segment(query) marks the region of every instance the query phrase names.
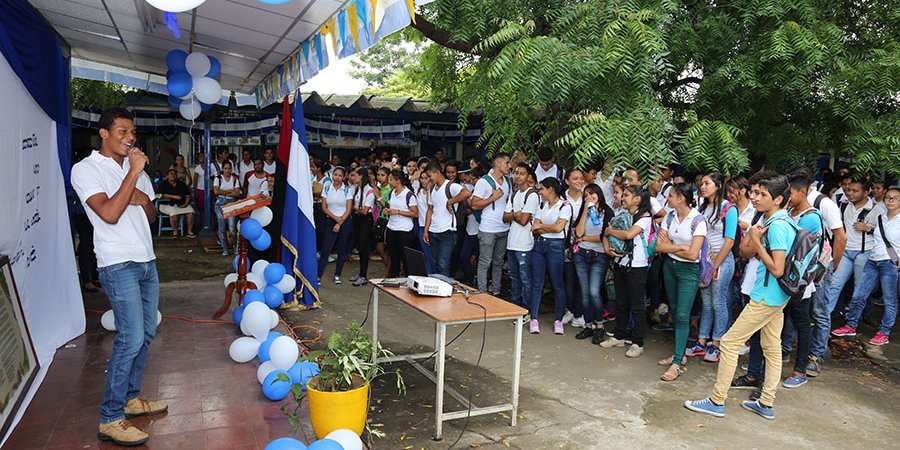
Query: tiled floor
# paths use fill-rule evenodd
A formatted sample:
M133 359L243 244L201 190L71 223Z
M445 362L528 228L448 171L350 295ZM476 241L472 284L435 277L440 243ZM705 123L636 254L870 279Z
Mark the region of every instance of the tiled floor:
M292 436L304 442L313 437L305 406L301 411L301 423L306 427L294 434L280 408L281 402L271 402L264 397L256 377L257 363L236 364L228 357L228 346L240 333L233 325L193 323L172 319L164 319L153 342L143 381L143 395L149 399L162 399L169 403L169 412L157 416L132 419L135 424L151 435L147 445L135 448L161 449L262 449L274 438ZM104 392L106 362L116 334L101 329L98 314L88 312L87 332L58 350L47 376L4 449L95 449L120 447L99 441L96 436L99 417L99 407ZM160 301L163 314L207 320L219 305L206 296L185 292L167 292L164 288ZM102 294L85 296L87 310L104 310L109 307Z

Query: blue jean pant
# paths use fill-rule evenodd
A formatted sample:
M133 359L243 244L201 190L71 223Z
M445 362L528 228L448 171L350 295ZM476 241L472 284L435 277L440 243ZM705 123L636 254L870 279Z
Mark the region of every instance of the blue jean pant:
M889 260L875 261L867 260L862 277L856 284L851 302L849 315L847 317L847 325L856 328L870 295L879 281L882 288L884 304L884 313L878 330L889 336L895 322L898 308L898 265Z
M566 303L566 298L563 273L564 257L564 243L562 238L556 239L549 239L540 237L535 240L533 253L532 276L533 283L532 294L532 309L536 311L540 304L545 278L545 274L549 274L550 279L555 295L555 320L562 320Z
M531 300L532 284L532 251L527 252L512 250L508 250L508 256L507 256L511 289L511 302L528 309L532 318L536 320L538 313L538 304L534 304Z
M599 323L603 317L603 289L609 262L608 256L601 252L594 252L589 258L585 251L578 251L573 254L573 262L580 286L582 286L580 299L584 319L586 323L594 322Z
M419 227L417 234L419 242L425 257L425 268L427 273L430 274L435 273L435 265L431 249L431 247L425 243L423 238L424 234L424 227Z
M352 233L352 217L349 217L341 226L336 234L333 230L336 222L330 218L326 218L324 223L323 240L318 266L318 276L321 281L324 274L332 249L337 246L337 258L335 261L335 277L340 277L342 272L343 267L350 250L350 240Z
M429 232L429 240L435 262L435 266L437 273L445 276L450 277L450 265L454 247L456 240L456 231L452 230L439 233L433 233Z
M221 196L216 198L215 208L214 208L218 226L218 239L224 250L228 249L226 233L226 222L227 224L227 229L232 235L234 239L234 247L237 252L237 217L235 216L225 219L222 208L230 199Z
M699 328L699 338L720 341L722 337L729 328L730 312L730 288L734 270L734 259L729 255L724 260L718 270L718 277L712 281L708 287L700 289L700 294L702 302L701 318Z
M459 250L459 257L457 263L457 267L461 267L463 274L463 282L471 285L475 285L475 270L471 260L472 255L476 256L476 265L479 258L480 253L479 239L479 235L469 235L465 232L462 236L462 241L458 248ZM453 272L452 267L450 271L455 274L459 271ZM481 290L481 286L477 287Z
M865 264L868 259L869 252L845 251L838 267L829 272L821 285L817 289L812 310L812 318L813 330L810 348L810 354L824 360L831 328L831 315L836 305L842 289L852 275L857 280L862 279Z
M108 298L114 315L117 332L108 364L104 397L101 407L101 423L108 423L124 419L124 405L130 400L139 396L141 391L141 381L150 344L156 333L159 292L159 283L155 260L141 263L129 261L99 268L100 282Z

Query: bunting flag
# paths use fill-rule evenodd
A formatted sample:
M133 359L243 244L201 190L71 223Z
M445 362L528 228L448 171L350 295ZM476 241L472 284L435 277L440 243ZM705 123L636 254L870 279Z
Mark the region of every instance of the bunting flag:
M357 4L353 1L346 10L347 16L348 26L352 35L354 44L354 49L359 49L359 18L357 10Z
M416 23L415 14L415 0L406 0L407 2L407 6L410 14L411 22L415 24Z
M381 0L374 3L374 20L375 40L380 40L389 35L407 26L411 23L410 11L406 0Z
M332 47L336 54L339 50L338 41L338 37L337 22L336 17L332 17L327 21L322 33L324 35L329 34L332 42ZM323 31L327 29L327 33Z
M318 63L318 70L320 71L324 69L328 66L328 57L324 43L321 33L317 33L314 38L314 48Z
M350 48L350 43L348 39L347 12L346 10L341 10L337 17L338 48L336 48L336 52L340 58L341 57L350 56L345 54ZM355 47L352 48L355 52Z

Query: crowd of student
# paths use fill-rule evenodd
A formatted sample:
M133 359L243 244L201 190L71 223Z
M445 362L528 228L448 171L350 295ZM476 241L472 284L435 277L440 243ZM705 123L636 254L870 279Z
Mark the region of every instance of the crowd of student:
M317 159L311 162L320 259L319 278L323 280L333 248L338 250L332 281L340 285L344 262L354 247L360 258L360 272L349 280L360 287L370 275L369 254L380 254L388 278L405 273L405 246L420 249L426 256L426 270L473 284L481 291L500 296L504 269L508 274L508 300L527 309L530 333L540 333L539 308L547 279L552 286L554 334L564 334L565 325L580 328L575 337L608 349L627 346L626 357L641 356L648 327L675 332L673 355L658 362L665 370L660 379L673 382L684 372L689 356L719 363L717 381L710 398L686 403L688 409L721 416L729 387L755 390L743 406L769 419L777 385L796 389L821 373L829 336L854 336L860 320L870 320L870 296L879 285L885 312L869 345L886 345L896 318L900 243L900 188L842 170L839 183L815 179L808 168L796 167L783 174L765 171L746 177L728 178L719 173L700 174L689 184L669 167L654 181L644 184L635 170L620 170L609 164L588 170L562 170L549 151L541 151L536 165L526 164L524 155L495 154L486 168L478 159L462 164L437 158L411 158L401 165L398 157L355 158L349 170ZM738 355L749 351L747 374L734 378ZM788 361L796 343L793 374L781 381L781 363ZM845 324L832 330L832 317L843 316ZM848 283L849 303L841 297Z

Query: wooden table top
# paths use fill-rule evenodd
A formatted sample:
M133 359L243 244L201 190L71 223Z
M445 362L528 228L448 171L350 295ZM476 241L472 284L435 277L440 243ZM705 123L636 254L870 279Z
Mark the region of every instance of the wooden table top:
M381 280L370 280L376 289L396 299L427 316L437 322L456 322L481 320L485 318L485 309L487 319L514 318L527 314L527 310L504 300L485 293L474 294L469 297L470 302L483 306L484 310L480 307L467 302L463 293L454 293L452 297L421 296L404 285L398 288L386 287L379 284Z

